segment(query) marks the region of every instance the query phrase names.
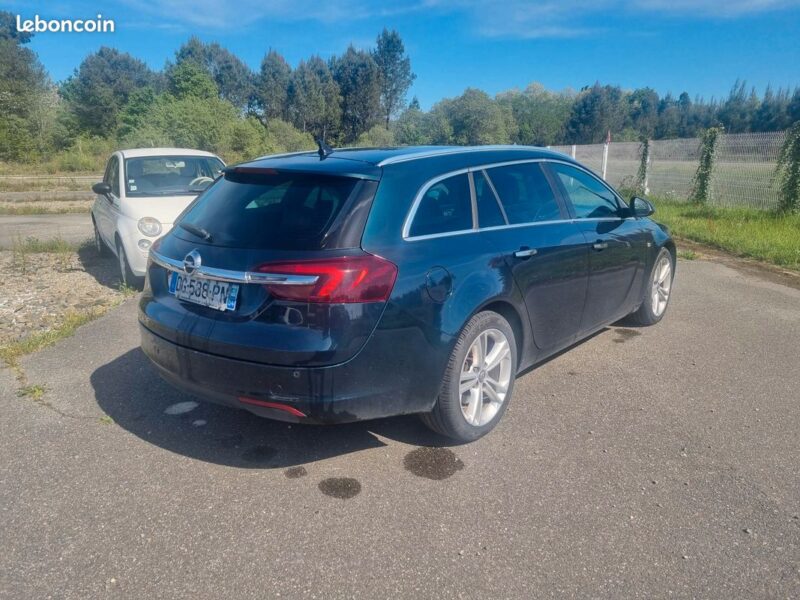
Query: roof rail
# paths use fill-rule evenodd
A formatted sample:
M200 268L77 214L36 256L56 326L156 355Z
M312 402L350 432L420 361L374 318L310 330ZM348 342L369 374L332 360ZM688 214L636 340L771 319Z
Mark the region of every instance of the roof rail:
M533 146L503 145L487 145L483 146L445 147L440 149L430 150L421 150L416 152L389 157L379 162L376 166L381 167L392 164L445 155L482 151L495 151L504 150L511 151L518 150L520 151L543 150L542 148Z

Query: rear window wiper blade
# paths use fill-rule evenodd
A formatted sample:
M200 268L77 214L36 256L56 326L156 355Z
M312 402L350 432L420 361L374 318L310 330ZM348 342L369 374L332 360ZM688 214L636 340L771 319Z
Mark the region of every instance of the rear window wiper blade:
M212 241L212 237L210 233L205 229L201 227L198 227L190 223L181 222L177 225L183 229L196 236L206 241Z

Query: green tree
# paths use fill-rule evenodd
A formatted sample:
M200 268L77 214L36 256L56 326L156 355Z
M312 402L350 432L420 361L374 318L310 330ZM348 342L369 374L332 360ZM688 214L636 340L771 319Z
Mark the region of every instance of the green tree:
M227 100L243 111L248 105L254 90L254 76L246 64L228 50L217 43L204 44L197 36L192 36L176 53L176 63L167 67L167 76L174 67L187 62L192 62L201 67L211 78L215 84L220 98Z
M291 77L291 68L282 56L274 50L270 49L268 53L263 58L256 84L255 98L259 109L264 119L286 119L288 115L288 96Z
M641 137L650 138L654 135L658 121L659 114L658 112L660 99L658 93L654 90L650 88L642 88L634 90L626 99L628 104L627 111L629 124L637 133L637 137Z
M404 103L406 95L416 76L411 70L410 58L406 55L404 45L398 32L384 28L376 41L376 49L372 52L372 56L380 71L380 100L387 129L392 116L398 112Z
M378 66L368 52L357 50L351 45L342 56L331 60L331 69L335 80L338 85L342 99L342 126L345 142L352 142L378 122L381 116L381 74Z
M416 104L413 100L408 109L402 112L392 124L391 129L395 142L399 145L426 145L431 143L431 139L428 120L428 116L420 110L418 101Z
M604 86L596 83L590 88L586 88L580 93L573 106L570 117L565 127L565 137L568 142L579 144L598 143L604 141L609 131L614 132L622 131L626 123L626 112L627 104L622 90L617 86Z
M748 95L746 89L746 82L737 80L730 92L728 97L721 107L718 114L718 118L725 128L728 133L741 133L750 131L751 121L758 106L757 100L754 90Z
M509 113L505 112L502 107L484 92L473 88L468 88L461 96L441 101L431 110L434 114L438 113L445 117L452 132L451 138L453 143L463 145L503 144L510 143L511 137ZM433 139L433 143L445 143L439 139Z
M31 159L49 145L51 130L56 118L58 99L53 87L35 53L23 46L31 40L31 34L16 31L15 17L10 13L0 11L0 158L15 160Z
M789 121L793 123L800 120L800 87L796 87L794 91L787 107L787 112L789 119Z
M145 124L149 113L156 100L157 95L153 87L148 86L132 92L127 103L120 113L119 121L120 123L119 132L119 136L124 138L133 132L142 128Z
M773 92L772 87L768 85L765 91L764 96L754 117L752 127L753 131L778 131L788 128L791 123L788 112L789 100L789 91L779 88L777 92Z
M168 86L169 92L178 98L194 97L203 100L209 100L218 97L218 90L216 84L207 72L199 65L192 61L185 61L176 65L168 71Z
M122 53L112 48L103 47L83 60L73 75L62 85L61 92L75 117L75 122L79 130L93 135L110 136L115 134L119 123L119 114L135 90L154 84L155 76L143 62L126 53Z
M556 93L548 91L540 83L532 83L522 92L515 90L501 93L497 96L497 100L500 105L508 108L513 116L517 132L511 139L516 143L530 145L546 146L558 144L562 141L564 124L570 113L574 98L570 92Z
M334 80L326 63L318 56L313 56L306 62L302 60L292 74L290 85L290 108L295 125L304 132L308 131L315 137L327 140L334 138L341 124L341 98L338 86Z

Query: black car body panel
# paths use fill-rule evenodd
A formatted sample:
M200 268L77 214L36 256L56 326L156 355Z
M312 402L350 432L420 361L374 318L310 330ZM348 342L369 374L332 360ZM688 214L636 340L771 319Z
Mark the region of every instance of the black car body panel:
M177 227L155 245L139 310L143 349L168 380L200 396L274 418L330 423L430 411L435 402L453 346L468 319L487 307L502 314L515 330L521 371L637 309L644 296L647 276L661 247L675 248L667 231L649 219L633 217L624 209L596 218L580 218L563 182L573 168L591 174L567 156L537 148L505 147L338 150L324 159L313 153L261 159L229 169L225 177L289 177L286 173L358 179L361 193L340 208L338 229L329 223L327 231L306 249L263 247L236 247L235 240L215 244ZM194 249L202 255L202 264L246 274L262 264L357 256L374 257L397 268L391 291L383 301L323 303L274 297L264 285L242 284L236 310L223 312L178 299L167 290L168 274ZM455 196L433 225L449 220L466 229L414 236L416 210L425 215L423 203L441 178L444 192L438 201L449 202L448 189L469 189L471 215L459 203L464 199ZM528 175L553 196L534 222L511 223L513 204L500 199L513 194L515 182ZM480 185L485 200L495 179L500 190L492 189L503 214L503 224L481 228L476 188ZM180 217L191 221L194 208L224 182L217 182ZM213 236L215 222L205 223Z

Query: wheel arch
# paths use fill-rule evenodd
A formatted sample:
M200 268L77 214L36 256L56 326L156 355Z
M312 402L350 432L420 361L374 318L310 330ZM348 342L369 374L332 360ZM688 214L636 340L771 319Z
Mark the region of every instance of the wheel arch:
M673 266L675 265L677 257L677 251L676 246L674 241L670 238L665 241L662 247L667 249L670 253L672 257L673 262Z
M518 367L523 363L523 357L525 350L525 344L527 343L529 335L526 335L526 331L523 319L518 310L510 300L502 298L494 298L486 302L473 312L467 320L465 324L480 312L491 311L499 314L508 321L514 332Z

